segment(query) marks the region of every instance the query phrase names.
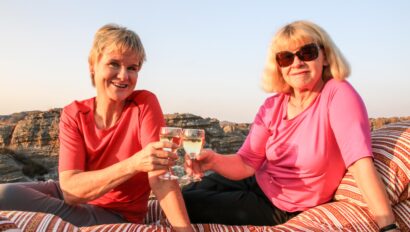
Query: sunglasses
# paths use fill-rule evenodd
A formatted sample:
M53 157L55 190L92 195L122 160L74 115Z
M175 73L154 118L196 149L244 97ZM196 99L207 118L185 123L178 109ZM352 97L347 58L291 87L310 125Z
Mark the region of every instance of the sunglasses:
M276 55L276 60L279 66L282 67L286 67L291 65L294 61L295 55L302 61L310 61L314 60L318 57L319 53L319 49L318 45L314 43L303 45L297 52L293 53L289 51L285 51L279 52Z

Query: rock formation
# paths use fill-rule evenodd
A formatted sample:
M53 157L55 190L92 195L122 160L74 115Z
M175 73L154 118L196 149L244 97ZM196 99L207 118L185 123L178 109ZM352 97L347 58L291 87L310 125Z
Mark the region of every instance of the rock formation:
M58 141L58 126L61 109L53 109L48 111L34 111L17 113L10 115L0 116L0 183L5 182L10 182L51 179L57 179L57 168L59 144ZM216 119L204 118L191 114L165 114L166 125L185 128L203 128L206 132L206 147L223 154L228 154L236 152L240 148L248 133L250 124L246 123L241 124L228 122L221 122ZM410 117L371 119L369 121L372 129L376 129L385 124L398 121L410 120Z

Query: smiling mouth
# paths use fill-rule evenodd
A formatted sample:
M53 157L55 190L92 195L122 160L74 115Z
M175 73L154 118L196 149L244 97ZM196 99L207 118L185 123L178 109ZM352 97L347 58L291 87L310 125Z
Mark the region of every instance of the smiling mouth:
M301 71L299 72L291 74L293 75L297 75L304 74L308 73L308 71Z
M128 84L120 84L112 83L115 87L120 88L127 88L128 86Z

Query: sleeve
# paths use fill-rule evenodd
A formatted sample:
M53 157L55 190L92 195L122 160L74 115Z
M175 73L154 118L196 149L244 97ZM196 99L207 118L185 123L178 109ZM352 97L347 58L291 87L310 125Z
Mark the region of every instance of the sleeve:
M267 120L267 116L266 105L266 101L265 104L261 106L252 124L251 128L247 137L245 141L242 146L237 153L246 164L252 167L256 170L263 164L266 158L266 146L268 139L271 135L270 131L268 127L269 124Z
M370 129L367 112L364 103L359 95L348 82L345 81L340 84L339 88L334 89L329 102L329 116L330 124L345 163L346 167L348 167L356 161L365 157L372 157Z
M147 91L147 95L144 102L144 105L141 110L140 124L141 142L141 147L143 148L151 142L159 140L160 127L164 126L165 124L163 113L158 100L154 94Z
M59 141L60 145L59 156L59 172L70 170L85 170L85 147L84 142L76 122L74 117L68 113L66 108L64 108L61 114L59 125Z

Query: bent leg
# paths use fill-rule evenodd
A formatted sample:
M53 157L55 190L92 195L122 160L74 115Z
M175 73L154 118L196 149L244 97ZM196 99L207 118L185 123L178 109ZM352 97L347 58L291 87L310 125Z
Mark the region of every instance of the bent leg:
M281 223L272 215L275 215L275 209L259 188L254 177L249 178L239 181L231 181L217 174L211 174L210 176L204 177L202 181L186 186L183 190L183 195L188 213L192 223L213 223L233 225L275 225Z
M86 204L70 205L65 203L58 182L52 181L45 182L34 182L22 183L0 184L0 210L10 210L27 211L48 213L56 215L66 221L78 226L85 226L110 223L119 223L126 222L121 216L100 207Z

